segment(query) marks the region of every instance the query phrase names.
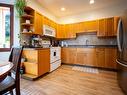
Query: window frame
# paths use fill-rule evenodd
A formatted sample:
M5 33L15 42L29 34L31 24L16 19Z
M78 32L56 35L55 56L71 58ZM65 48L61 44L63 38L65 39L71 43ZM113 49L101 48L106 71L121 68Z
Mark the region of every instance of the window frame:
M13 30L14 26L14 6L9 4L0 3L0 6L3 7L9 7L10 9L10 48L0 48L0 52L10 51L13 44L13 34L14 28Z

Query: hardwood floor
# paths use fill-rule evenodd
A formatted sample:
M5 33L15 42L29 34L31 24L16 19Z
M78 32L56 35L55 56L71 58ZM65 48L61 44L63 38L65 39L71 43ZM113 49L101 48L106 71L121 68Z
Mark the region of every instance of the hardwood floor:
M118 85L116 77L116 73L114 72L109 71L105 71L99 70L99 74L88 73L77 71L72 70L72 66L64 65L63 64L60 68L53 72L41 78L36 81L30 81L22 79L21 80L21 95L124 95Z

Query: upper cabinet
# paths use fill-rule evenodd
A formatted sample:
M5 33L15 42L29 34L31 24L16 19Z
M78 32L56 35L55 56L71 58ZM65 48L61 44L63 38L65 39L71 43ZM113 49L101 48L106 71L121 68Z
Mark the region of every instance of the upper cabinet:
M97 20L87 21L77 23L69 24L58 24L46 17L29 7L26 7L24 11L25 11L25 13L21 18L20 22L21 28L21 33L26 34L36 34L43 35L43 25L48 25L50 27L54 28L56 31L56 38L61 39L76 38L76 34L78 33L91 32L97 32L97 36L100 37L111 37L116 36L117 28L119 17L114 17L101 19Z
M66 38L65 27L65 25L63 24L58 24L57 27L57 33L56 37L59 38L64 38L62 39Z
M76 36L75 29L74 31L75 27L74 29L74 24L66 24L65 26L65 30L66 38L75 38Z
M117 32L117 28L119 17L111 17L113 18L100 19L99 22L99 28L97 34L98 37L111 37L116 36Z
M97 32L97 36L100 37L115 37L117 33L117 28L119 17L113 17L109 18L106 18L97 20L89 21L82 22L71 24L65 24L64 27L59 27L62 25L58 25L58 27L57 34L61 34L62 35L58 35L57 38L76 38L76 34L78 33L93 32Z
M62 39L69 38L75 38L76 36L76 34L74 28L74 24L60 24L58 25L57 26L57 38L61 39L60 38Z
M84 22L84 28L85 26L84 32L97 32L98 30L98 20L94 20L92 21L88 21Z
M43 33L43 28L42 30L43 24L43 17L40 13L36 12L35 11L34 20L34 30L33 34L37 34L42 35Z

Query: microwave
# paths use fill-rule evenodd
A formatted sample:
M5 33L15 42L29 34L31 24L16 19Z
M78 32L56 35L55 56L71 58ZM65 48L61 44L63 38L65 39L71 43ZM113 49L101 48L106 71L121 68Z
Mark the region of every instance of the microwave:
M56 35L55 29L47 25L43 25L43 35L46 36L55 37Z

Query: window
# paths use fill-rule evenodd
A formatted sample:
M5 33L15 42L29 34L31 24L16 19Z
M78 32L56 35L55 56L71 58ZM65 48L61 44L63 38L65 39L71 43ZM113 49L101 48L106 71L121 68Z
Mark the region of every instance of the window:
M0 51L6 51L10 50L11 47L13 43L13 5L3 4L0 3Z

